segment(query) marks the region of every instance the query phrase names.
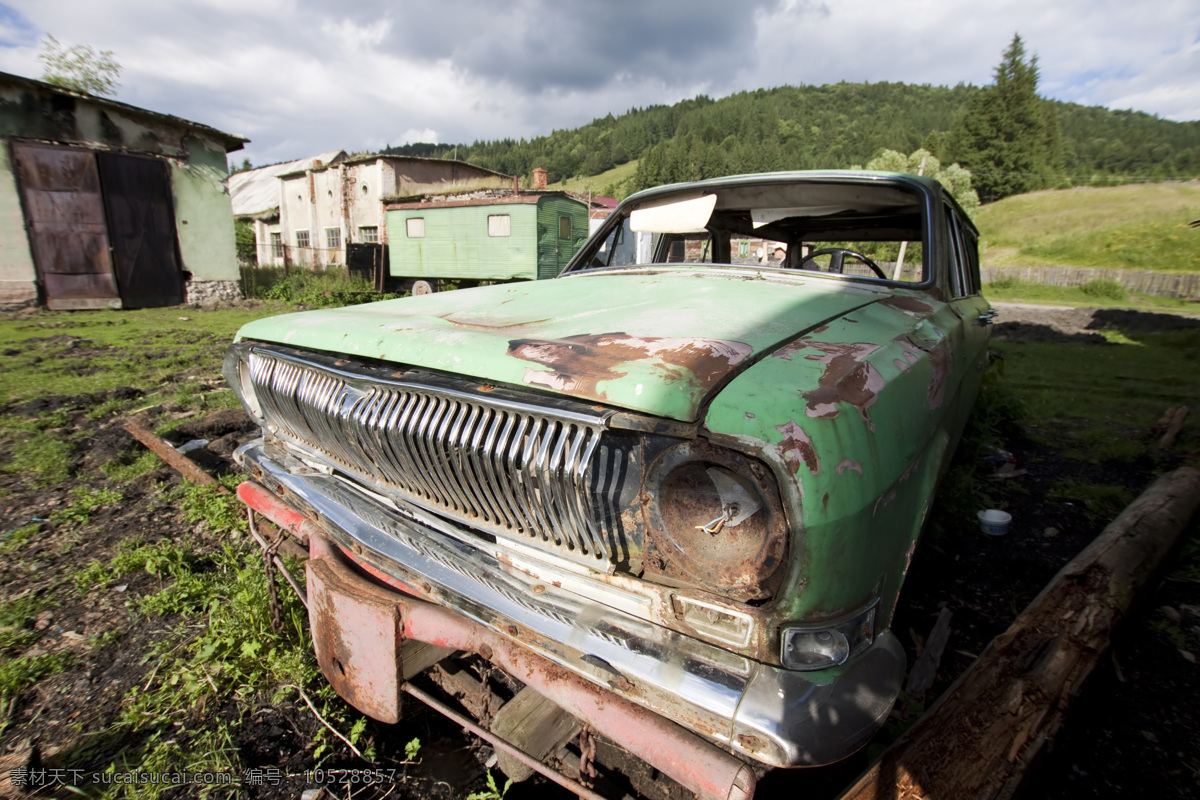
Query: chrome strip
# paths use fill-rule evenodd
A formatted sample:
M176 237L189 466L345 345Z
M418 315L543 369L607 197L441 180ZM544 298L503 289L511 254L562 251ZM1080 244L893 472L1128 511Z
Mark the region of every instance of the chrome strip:
M592 467L605 426L605 416L530 405L406 381L369 378L286 354L255 347L248 354L251 382L270 431L379 490L495 535L543 543L560 554L607 571L630 556L626 543L602 533L595 512L611 498L593 498Z
M485 552L468 532L456 533L453 524L415 508L388 508L342 479L305 470L302 463L257 440L241 447L234 456L271 490L283 489L297 508L313 512L334 541L377 569L416 589L425 599L435 601L503 635L513 636L511 626L518 625L520 643L596 684L765 764L781 767L824 764L843 758L865 743L884 721L899 690L905 662L902 648L890 632L881 633L874 644L842 669L804 674L762 664L657 625L624 610L644 601L605 583L587 580L586 594L562 588L579 584L579 574L562 571L561 587L503 564L496 553Z

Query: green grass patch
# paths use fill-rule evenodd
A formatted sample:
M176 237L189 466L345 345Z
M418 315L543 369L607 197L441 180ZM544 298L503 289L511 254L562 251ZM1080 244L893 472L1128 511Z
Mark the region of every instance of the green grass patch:
M65 481L69 476L71 445L57 437L41 433L37 433L20 439L13 444L8 462L2 467L7 473L30 475L36 486L46 486Z
M628 195L630 182L636 173L638 164L636 159L593 176L576 176L557 183L548 185L547 189L573 192L585 195L590 192L594 195L612 196L619 200Z
M1200 391L1200 331L1192 329L1153 334L1130 330L1106 332L1106 339L1123 343L1107 346L1078 342L997 342L992 345L1005 355L1007 379L1028 408L1026 431L1033 438L1070 450L1082 461L1123 461L1149 451L1150 430L1168 407L1193 404ZM1196 450L1195 426L1188 426L1180 439L1179 453Z
M1026 282L1011 275L1002 274L998 279L984 284L983 293L992 302L1016 302L1083 307L1118 307L1150 311L1198 311L1196 304L1180 299L1148 295L1137 292L1128 292L1117 283L1121 296L1116 298L1116 292L1106 286L1114 281L1096 280L1080 286L1066 287Z
M1200 181L1036 192L1012 197L980 207L973 217L987 246L984 259L986 265L1065 265L1167 271L1200 271L1200 230L1189 228L1187 222L1200 217Z
M101 466L101 472L112 481L119 483L128 483L142 476L152 472L164 463L154 452L139 448L123 452L112 460Z
M23 691L44 678L60 673L72 663L73 659L71 655L66 653L42 654L30 657L20 657L0 660L0 708L6 708L11 700Z

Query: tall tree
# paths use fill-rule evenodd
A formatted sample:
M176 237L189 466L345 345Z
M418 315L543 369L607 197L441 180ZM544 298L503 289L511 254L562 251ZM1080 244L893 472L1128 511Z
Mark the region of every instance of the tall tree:
M1024 41L1015 33L1012 41L994 72L994 83L974 95L956 121L952 134L952 149L955 159L972 173L975 187L985 203L1045 186L1054 167L1050 149L1059 138L1056 130L1048 136L1047 123L1057 126L1056 117L1048 117L1041 98L1037 94L1038 72L1037 55L1027 58Z
M89 45L64 45L48 32L42 42L42 51L37 58L43 65L42 80L48 83L77 91L100 95L113 95L118 85L117 80L120 75L120 68L111 50L96 50Z

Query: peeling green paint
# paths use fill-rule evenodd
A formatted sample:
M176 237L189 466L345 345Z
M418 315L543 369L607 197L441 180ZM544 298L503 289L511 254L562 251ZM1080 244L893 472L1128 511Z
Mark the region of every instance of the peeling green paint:
M795 526L803 528L792 544L803 548L779 595L781 620L825 617L861 606L875 596L881 596L881 625L885 625L907 567L908 553L920 529L951 435L962 417L931 413L930 396L959 391L946 385L946 363L931 355L951 350L941 331L951 329L958 321L949 305L923 297L924 313L893 303L876 303L853 312L853 322L843 317L797 339L734 380L713 402L704 421L709 430L761 448L774 465Z
M440 370L599 401L614 406L683 421L698 420L706 398L749 363L805 330L883 296L869 290L850 290L821 281L746 281L716 272L703 276L667 273L652 275L594 275L427 295L345 309L323 310L261 320L244 327L238 336Z

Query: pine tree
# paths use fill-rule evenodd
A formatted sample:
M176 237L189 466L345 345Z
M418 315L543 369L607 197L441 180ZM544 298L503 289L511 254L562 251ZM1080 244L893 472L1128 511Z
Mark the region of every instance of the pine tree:
M1019 34L1015 35L994 73L994 83L974 95L956 122L952 135L954 158L973 174L975 186L984 202L991 202L1007 196L1041 188L1047 184L1056 159L1049 151L1058 138L1056 117L1048 119L1043 100L1037 96L1038 68L1036 55L1027 59L1024 44ZM1056 128L1052 133L1047 130L1048 122Z

